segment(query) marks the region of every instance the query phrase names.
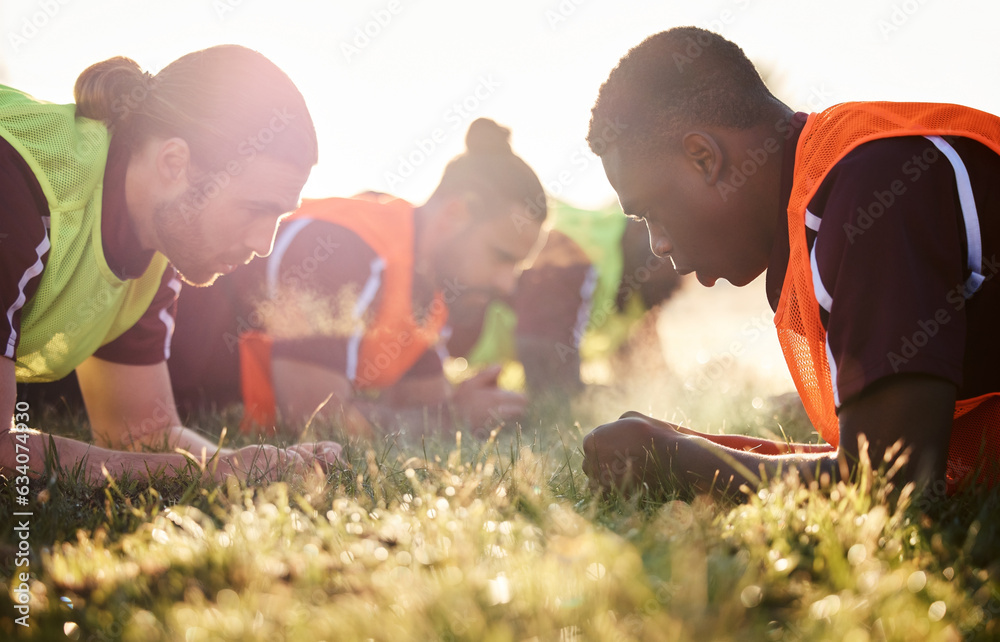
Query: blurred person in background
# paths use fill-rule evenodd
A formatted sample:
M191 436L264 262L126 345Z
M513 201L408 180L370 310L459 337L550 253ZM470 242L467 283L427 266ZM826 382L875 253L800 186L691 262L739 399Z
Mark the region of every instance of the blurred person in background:
M58 461L69 469L83 462L86 480L98 481L104 467L111 474L175 471L189 464L178 448L205 459L218 455L216 475L249 472L251 460L261 474L273 474L281 465L300 465L315 455L335 461L340 447L333 443L298 445L285 450L268 446L220 450L216 441L180 424L167 371L175 299L182 279L203 286L258 255L268 254L279 217L297 207L300 191L318 157L315 130L300 92L282 71L257 52L239 46L218 46L182 56L154 76L142 71L134 61L119 56L89 67L76 80L74 104L56 106L13 89L0 87L0 155L2 188L0 274L0 328L5 352L0 360L0 412L9 428L0 433L0 470L5 475L41 472L51 438ZM96 446L27 430L42 410L16 398L16 382L51 382L76 372Z
M374 429L411 431L470 426L476 431L522 416L526 402L525 396L496 387L497 368L489 369L455 386L447 380L442 365L449 324L466 325L482 316L488 301L513 292L520 266L538 242L546 211L545 196L537 175L510 149L509 130L486 118L471 122L466 139L467 151L450 161L437 188L425 204L417 207L388 195L369 193L358 197L309 200L280 227L272 256L223 280L209 291L181 295L171 372L176 386L195 408L244 401L244 429L270 431L280 424L297 431L315 413L346 427L351 433L369 435ZM228 301L227 313L212 304Z
M451 356L464 356L471 367L518 361L523 367L524 386L529 395L563 401L584 389L580 366L589 363L631 364L629 349L650 352L650 344L658 344L655 313L650 315L678 289L682 280L665 259L651 253L647 227L624 217L617 204L602 210L583 210L556 200L550 214L551 227L543 247L519 279L515 293L506 300L492 302L481 322L454 327L448 346ZM625 374L613 368L612 381Z

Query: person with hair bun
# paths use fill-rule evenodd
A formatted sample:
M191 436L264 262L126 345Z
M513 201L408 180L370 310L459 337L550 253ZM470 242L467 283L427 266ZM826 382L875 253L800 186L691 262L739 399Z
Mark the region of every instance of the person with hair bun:
M166 365L180 280L204 286L257 255L268 255L279 218L297 206L301 189L317 159L317 139L304 99L288 77L260 53L230 44L186 54L152 76L128 58L117 57L93 65L81 73L74 88L75 104L53 105L8 87L0 87L0 239L0 339L0 416L17 420L0 434L0 474L34 475L43 470L50 438L28 430L41 410L16 399L16 382L49 382L76 372L97 446L51 436L60 464L69 468L82 463L87 480L101 480L104 468L112 475L180 470L189 462L177 449L208 458L218 455L216 478L235 472L270 475L283 466L301 466L314 457L335 461L340 445L327 443L278 448L219 449L215 441L180 425Z
M454 387L444 376L441 353L451 324L480 318L489 301L514 289L520 265L537 244L547 209L542 184L529 166L510 149L509 130L486 118L471 122L466 139L467 150L449 162L431 198L418 207L384 194L366 193L353 198L308 199L279 229L274 252L266 261L220 281L215 299L234 300L234 308L208 334L198 330L209 292L180 300L177 351L168 365L182 396L204 403L227 403L242 395L247 429L271 431L277 423L296 429L317 412L363 435L374 429L423 431L431 425L468 426L478 433L497 423L520 416L527 402L522 395L496 387L497 368L485 371Z

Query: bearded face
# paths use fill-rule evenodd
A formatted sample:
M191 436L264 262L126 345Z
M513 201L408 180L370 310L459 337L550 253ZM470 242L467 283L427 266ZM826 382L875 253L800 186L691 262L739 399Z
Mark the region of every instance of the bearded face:
M160 241L161 251L171 262L185 282L197 286L211 285L218 275L210 266L210 253L203 226L204 209L195 206L201 189L191 186L184 194L170 201L159 203L153 215L153 225Z
M186 282L200 286L209 285L221 274L228 274L257 255L264 256L269 254L278 222L281 216L295 208L308 172L262 155L247 165L236 176L209 177L206 181L192 185L175 198L161 202L153 209L152 226L157 238L156 249L167 257Z

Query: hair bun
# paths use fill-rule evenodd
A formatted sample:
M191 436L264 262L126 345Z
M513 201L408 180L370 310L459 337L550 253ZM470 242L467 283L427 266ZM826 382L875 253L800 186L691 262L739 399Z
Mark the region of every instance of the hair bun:
M143 72L138 63L128 57L118 56L92 65L82 72L75 83L74 94L77 112L81 116L101 120L110 125L124 118L134 108L133 104L145 99L151 76Z
M468 151L474 153L513 153L509 142L511 133L510 129L502 126L490 119L484 118L478 118L470 124L465 140Z

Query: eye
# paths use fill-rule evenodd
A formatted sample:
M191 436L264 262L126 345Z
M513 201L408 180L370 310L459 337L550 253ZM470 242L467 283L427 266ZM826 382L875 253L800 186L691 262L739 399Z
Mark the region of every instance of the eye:
M499 262L506 264L516 264L518 261L517 257L513 256L510 252L499 248L493 248L494 255Z

